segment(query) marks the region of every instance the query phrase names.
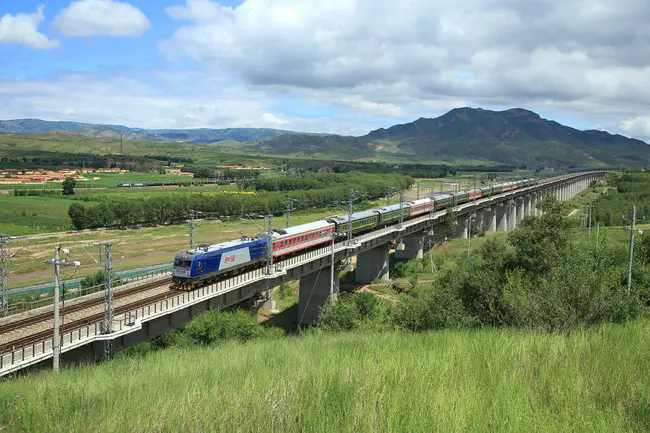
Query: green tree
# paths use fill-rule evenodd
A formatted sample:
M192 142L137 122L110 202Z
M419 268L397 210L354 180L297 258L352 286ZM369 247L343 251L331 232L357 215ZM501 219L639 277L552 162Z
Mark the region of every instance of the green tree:
M74 195L75 193L74 189L76 185L76 180L72 177L68 177L63 181L62 186L63 195Z
M88 223L86 214L86 210L84 206L78 203L72 203L69 208L68 213L75 228L79 230L84 229L88 227Z
M445 235L447 238L451 238L455 236L456 231L458 224L457 218L452 209L448 209L447 213L445 217Z
M525 270L539 274L546 272L566 256L570 240L571 222L562 212L562 205L555 197L548 196L537 206L544 212L543 216L535 218L524 218L518 229L509 233L508 238L509 243L514 247L517 266Z

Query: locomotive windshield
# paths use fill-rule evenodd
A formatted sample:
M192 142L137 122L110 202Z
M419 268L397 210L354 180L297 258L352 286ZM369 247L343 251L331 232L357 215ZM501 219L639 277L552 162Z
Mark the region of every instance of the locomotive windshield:
M192 261L190 260L185 260L181 258L176 258L174 262L174 266L177 267L190 268Z

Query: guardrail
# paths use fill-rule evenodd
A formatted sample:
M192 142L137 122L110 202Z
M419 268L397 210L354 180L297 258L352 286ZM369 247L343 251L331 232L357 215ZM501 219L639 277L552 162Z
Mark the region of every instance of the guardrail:
M11 302L11 297L8 309L0 310L0 317L5 317L53 304L53 295L38 300L32 301ZM75 288L64 290L62 300L66 301L102 291L104 287L102 284L82 289ZM142 274L122 279L120 279L122 285L158 276L167 274L171 272L171 264L169 266L151 270Z

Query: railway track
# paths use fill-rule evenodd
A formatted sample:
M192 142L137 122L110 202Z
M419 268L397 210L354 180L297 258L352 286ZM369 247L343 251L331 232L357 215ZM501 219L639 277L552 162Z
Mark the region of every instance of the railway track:
M54 335L54 329L49 329L44 331L38 332L12 341L0 346L0 357L13 351L52 339ZM168 291L115 308L115 315L123 314L128 312L166 299L173 296L177 296L179 292L171 289ZM102 322L104 318L104 313L100 312L62 325L60 331L61 335L84 327Z
M0 325L0 335L49 320L53 320L53 311L42 313L13 322L2 325ZM139 292L171 283L171 277L160 280L151 282L114 293L113 298L116 300L130 296ZM70 305L65 307L61 312L62 316L104 304L103 298L95 298Z

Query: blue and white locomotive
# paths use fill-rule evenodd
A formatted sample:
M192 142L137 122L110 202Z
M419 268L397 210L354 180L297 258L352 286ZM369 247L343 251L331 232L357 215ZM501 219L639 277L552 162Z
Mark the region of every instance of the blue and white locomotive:
M244 267L248 268L264 259L267 253L266 239L252 238L246 238L239 240L235 240L213 245L202 245L195 249L188 250L178 253L175 258L172 270L172 281L176 288L187 290L195 288L199 284L209 284L217 280L225 274L238 272Z

